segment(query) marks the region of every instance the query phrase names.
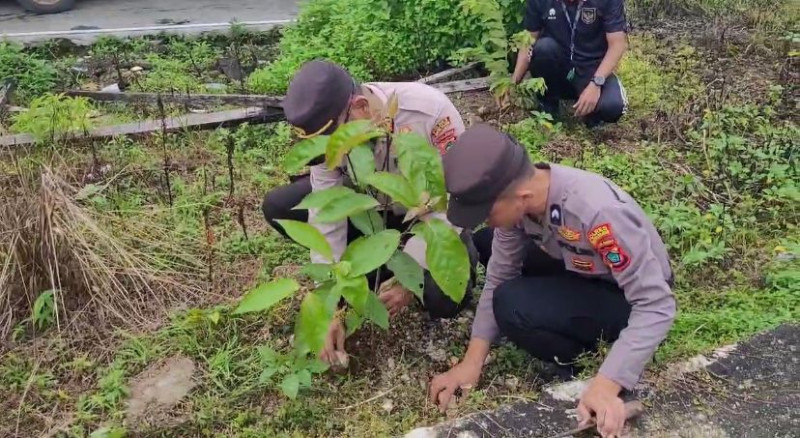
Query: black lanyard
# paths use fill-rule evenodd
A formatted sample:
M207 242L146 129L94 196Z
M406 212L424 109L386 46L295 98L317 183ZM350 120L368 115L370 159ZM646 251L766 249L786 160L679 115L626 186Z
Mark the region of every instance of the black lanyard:
M568 11L565 5L565 0L560 0L560 2L563 12L571 30L570 43L570 61L573 61L575 45L575 34L579 18L583 8L585 0L580 0L580 4L577 7L574 20L570 18Z

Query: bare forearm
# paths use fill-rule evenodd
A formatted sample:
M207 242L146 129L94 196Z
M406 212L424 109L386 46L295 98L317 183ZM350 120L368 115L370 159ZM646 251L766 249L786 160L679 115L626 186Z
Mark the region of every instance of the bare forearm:
M514 72L512 78L515 84L521 82L529 67L531 59L531 47L526 49L521 49L518 54ZM540 32L531 32L532 39L535 41L539 33Z
M610 44L604 57L595 73L595 76L607 77L614 72L627 49L627 43L623 40Z
M489 353L491 345L489 341L479 338L473 337L470 342L462 362L481 369Z

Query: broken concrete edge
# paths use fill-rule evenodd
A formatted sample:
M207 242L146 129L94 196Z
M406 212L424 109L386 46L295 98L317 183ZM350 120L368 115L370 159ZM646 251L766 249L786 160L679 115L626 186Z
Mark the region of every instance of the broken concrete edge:
M546 385L543 389L542 396L539 400L530 402L538 405L535 409L543 412L543 417L548 417L551 423L565 423L564 419L574 421L576 418L575 407L582 393L588 385L589 379L580 380L576 379L568 382ZM452 435L452 431L461 429L464 425L474 422L480 422L490 414L495 414L509 412L525 402L505 405L495 410L477 412L432 426L416 428L405 434L403 438L436 438L446 436L453 436L460 438L469 438L477 435L467 431L462 431L455 435ZM731 344L714 349L711 353L705 355L700 354L683 361L672 364L665 370L665 375L672 379L676 379L685 374L691 374L707 368L719 360L727 357L737 349L738 344ZM634 392L649 390L648 384L640 382Z

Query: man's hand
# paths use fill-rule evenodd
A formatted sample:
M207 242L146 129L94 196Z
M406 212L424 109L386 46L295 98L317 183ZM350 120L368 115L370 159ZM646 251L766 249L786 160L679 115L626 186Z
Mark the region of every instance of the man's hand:
M323 349L320 355L320 360L334 366L341 365L340 357L346 357L346 353L344 349L345 337L345 329L343 324L338 318L334 318L329 328L325 341Z
M386 290L381 292L379 296L380 301L385 305L391 318L398 314L401 310L409 305L412 301L414 297L413 293L407 290L401 284L395 284L395 285Z
M582 426L587 424L594 418L601 436L605 438L616 438L620 436L625 422L625 409L623 401L619 398L620 386L615 382L599 374L593 379L581 397L577 409L578 418Z
M440 412L445 412L456 390L460 388L465 392L479 381L482 365L465 362L460 362L447 372L436 376L432 380L429 393L430 401L434 404L438 405Z
M601 88L592 82L590 82L583 91L579 97L578 101L572 106L575 110L575 115L578 117L582 117L591 114L595 109L601 94Z

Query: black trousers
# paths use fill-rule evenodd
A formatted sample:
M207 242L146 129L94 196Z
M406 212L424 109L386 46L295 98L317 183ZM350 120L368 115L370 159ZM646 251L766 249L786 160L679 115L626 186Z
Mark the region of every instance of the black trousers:
M266 220L276 231L287 237L285 232L275 220L287 219L308 222L308 210L291 210L307 195L312 191L310 177L306 175L295 179L290 184L278 187L266 194L261 207ZM429 271L425 270L424 274L423 297L423 306L432 318L453 318L470 303L475 280L474 269L477 263L477 255L473 249L471 256L471 274L464 298L460 303L456 303L448 297L434 281ZM404 224L402 216L387 214L387 228L405 231L408 224ZM347 239L348 243L364 235L348 220ZM461 237L467 247L472 249L471 234L464 232ZM392 275L390 270L384 266L380 268L381 272L380 278L385 280ZM377 275L377 270L367 275L370 285L373 290Z
M532 77L540 77L544 79L547 89L543 98L548 104L557 104L559 100L570 99L577 99L591 80L599 64L591 66L576 66L576 75L570 82L567 77L572 67L568 54L552 37L542 37L537 40L532 49L532 58L529 67ZM618 121L626 111L627 101L624 88L616 76L612 74L607 79L601 91L601 95L594 112L587 116L587 122L597 122L601 121L612 123Z
M631 308L620 288L611 282L583 277L566 270L563 261L552 258L544 252L531 240L527 245L521 276L499 285L494 293L493 302L494 315L502 334L515 344L541 360L566 364L573 362L581 353L595 350L600 339L613 343L627 324ZM493 229L486 228L474 233L474 242L482 263L486 265L490 256Z

